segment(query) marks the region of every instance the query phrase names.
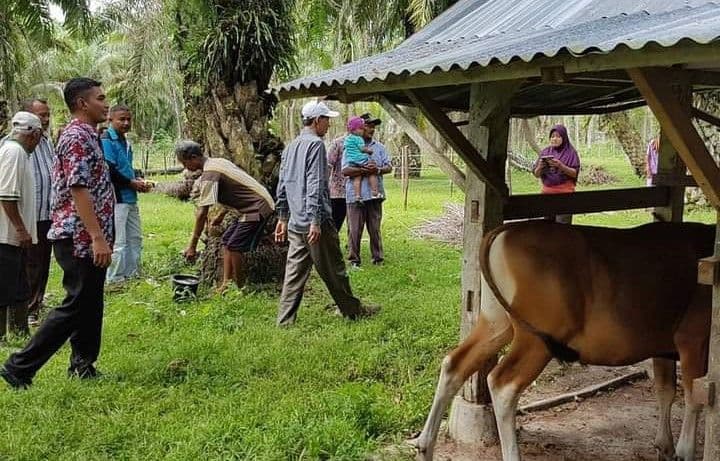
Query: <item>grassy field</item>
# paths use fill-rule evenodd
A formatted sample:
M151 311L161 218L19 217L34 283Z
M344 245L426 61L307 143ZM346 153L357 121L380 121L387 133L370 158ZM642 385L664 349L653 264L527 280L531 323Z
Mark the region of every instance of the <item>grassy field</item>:
M192 223L193 206L155 195L142 196L145 241L145 278L107 297L103 350L98 366L107 376L96 382L80 382L66 378L68 351L66 347L37 375L34 387L23 393L0 387L0 460L267 460L362 459L385 445L403 440L409 432L419 429L429 407L442 355L457 342L459 323L461 252L457 248L411 238L409 230L423 219L441 214L443 202L462 201L462 194L433 169L422 179L411 182L408 210L402 208L398 182L389 179L383 229L387 261L384 267L368 266L351 274L353 288L361 298L384 306L377 317L352 324L330 314L323 307L331 301L319 279L312 277L296 326L281 330L274 326L278 291L273 287L247 294L234 291L222 297L207 297L196 303L173 304L168 275L181 269L180 252L185 245ZM623 226L649 221L646 211L580 216L578 222ZM623 158L605 158L589 152L583 161L602 163L625 184L642 184L640 179L633 179ZM513 172L514 193L537 192L537 182L527 174ZM53 303L62 295L58 271L54 268L49 289ZM3 358L25 341L18 338L0 346ZM710 212L693 212L689 219L712 220Z

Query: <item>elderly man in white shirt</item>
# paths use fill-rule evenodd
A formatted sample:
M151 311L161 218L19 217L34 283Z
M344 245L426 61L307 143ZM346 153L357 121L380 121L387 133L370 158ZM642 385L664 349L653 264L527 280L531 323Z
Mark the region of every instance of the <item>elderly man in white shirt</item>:
M50 113L50 108L46 100L37 98L23 100L22 107L23 111L34 113L41 121L43 134L31 158L35 181L35 188L37 231L38 242L27 251L26 269L30 293L28 308L28 324L37 325L39 316L42 309L51 261L52 246L47 236L51 224L50 213L50 203L52 184L52 168L55 157L53 144L49 137Z
M13 333L24 333L28 331L27 322L27 302L29 293L25 271L25 254L28 248L37 243L36 227L35 188L34 174L30 157L42 135L42 126L39 118L31 113L22 111L15 114L11 122L11 133L0 145L0 279L3 283L0 287L0 337L4 336L6 329Z

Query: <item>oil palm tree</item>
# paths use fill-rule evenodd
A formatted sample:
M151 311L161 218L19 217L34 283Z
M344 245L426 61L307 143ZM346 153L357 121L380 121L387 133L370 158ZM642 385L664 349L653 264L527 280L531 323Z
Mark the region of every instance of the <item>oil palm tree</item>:
M186 135L200 142L211 155L229 159L262 182L274 193L283 143L269 129L269 122L276 99L268 90L274 74L287 74L293 67L293 13L294 0L168 0L166 4L174 19L174 42L179 56L187 121L185 127ZM221 269L218 259L220 239L217 235L211 235L206 242L206 248L200 261L202 278L207 282L216 280ZM259 248L258 253L269 253L265 265L281 267L284 256L280 253L273 253L273 246Z
M268 91L271 79L276 72L286 72L293 68L292 14L293 0L177 0L172 6L175 23L175 43L179 52L188 121L186 128L187 134L202 142L212 155L230 159L254 176L261 179L272 189L282 143L268 130L268 122L276 100Z
M17 78L32 59L36 52L63 45L56 38L57 25L50 16L50 5L59 6L65 16L65 27L74 34L88 34L95 25L92 20L87 0L7 0L0 3L0 106L6 107L19 96ZM0 132L4 131L7 119L0 110Z

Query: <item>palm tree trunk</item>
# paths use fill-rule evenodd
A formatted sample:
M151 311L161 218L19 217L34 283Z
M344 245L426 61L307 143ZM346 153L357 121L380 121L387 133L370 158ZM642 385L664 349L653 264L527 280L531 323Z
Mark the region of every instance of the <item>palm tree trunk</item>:
M6 100L0 100L0 136L6 135L8 131L8 123L10 119L8 104Z
M620 144L632 167L636 175L641 178L645 176L645 153L644 144L639 132L633 125L630 118L626 112L619 112L615 113L602 115L600 119L601 126L607 131L611 131Z
M255 81L247 84L237 84L231 89L221 83L213 88L210 95L201 100L197 100L188 109L188 123L186 129L192 137L203 144L207 154L213 157L222 157L230 160L264 184L274 196L278 176L281 153L284 146L281 140L268 131L267 127L271 111L275 101L269 97L259 93ZM219 280L222 276L222 257L221 240L222 232L215 232L207 236L205 249L200 259L201 279L208 283ZM284 253L263 251L264 253L279 256L271 263L279 268L284 264ZM222 230L233 222L230 216L224 223ZM210 220L219 210L212 210ZM268 271L273 274L278 274L279 270ZM248 267L248 272L254 272L252 267Z
M707 123L701 120L697 120L696 126L700 135L716 162L720 161L720 128ZM718 116L720 113L720 90L706 92L696 93L694 97L696 107L704 112Z

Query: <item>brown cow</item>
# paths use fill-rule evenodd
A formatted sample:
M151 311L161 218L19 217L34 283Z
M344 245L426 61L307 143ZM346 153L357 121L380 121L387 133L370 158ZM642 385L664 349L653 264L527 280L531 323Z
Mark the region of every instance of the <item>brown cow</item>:
M467 378L506 344L511 343L509 351L492 370L488 378L504 461L520 461L515 428L515 417L519 395L540 373L553 356L561 360L608 366L626 365L653 358L660 416L655 446L660 460L694 460L697 417L701 408L691 400L692 380L705 374L711 310L711 289L697 284L697 261L713 253L715 230L713 226L691 223L654 223L626 230L557 224L545 221L530 221L504 225L486 235L479 256L483 273L482 310L470 336L444 359L434 401L423 431L415 441L419 460L431 460L441 418L451 400ZM685 411L681 434L675 451L670 427L670 409L675 396L675 361L678 357L681 363L683 387L685 391Z

